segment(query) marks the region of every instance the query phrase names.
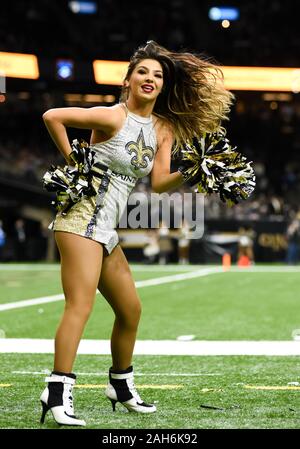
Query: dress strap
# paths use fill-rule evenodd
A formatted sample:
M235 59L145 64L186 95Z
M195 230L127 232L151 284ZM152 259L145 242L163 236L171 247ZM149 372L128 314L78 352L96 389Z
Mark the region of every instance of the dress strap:
M123 108L126 114L126 118L127 116L129 111L127 106L126 103L120 103L120 104Z

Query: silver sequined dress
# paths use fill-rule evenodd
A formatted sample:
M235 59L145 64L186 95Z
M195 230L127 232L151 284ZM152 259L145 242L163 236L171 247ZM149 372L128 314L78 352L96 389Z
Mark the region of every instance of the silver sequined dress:
M105 142L93 144L91 148L96 152L95 160L107 168L102 179L94 176L93 185L98 193L94 197L84 198L73 206L65 216L58 212L55 219L49 227L56 231L64 231L80 235L102 243L110 254L119 241L116 229L127 203L128 198L138 179L149 174L152 168L157 147L156 137L153 117L141 117L128 111L124 124L117 134Z

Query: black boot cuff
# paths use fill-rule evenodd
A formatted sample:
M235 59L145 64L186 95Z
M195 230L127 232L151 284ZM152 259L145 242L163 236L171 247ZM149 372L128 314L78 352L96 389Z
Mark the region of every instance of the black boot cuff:
M129 373L133 371L133 367L132 365L130 366L125 370L114 370L113 371L112 366L109 370L110 373L119 374L125 374Z

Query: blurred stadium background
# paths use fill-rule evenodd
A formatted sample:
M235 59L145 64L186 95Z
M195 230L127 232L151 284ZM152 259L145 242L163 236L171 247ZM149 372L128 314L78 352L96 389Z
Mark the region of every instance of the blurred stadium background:
M293 13L294 1L278 1L229 2L238 7L238 20L225 21L209 19L209 11L214 5L227 6L227 2L217 2L190 0L186 3L181 0L142 2L131 0L128 4L118 0L101 0L92 2L44 1L4 1L1 14L0 69L3 75L0 111L0 218L5 236L1 240L1 261L30 260L56 260L52 237L46 228L53 215L49 194L42 189L41 177L50 164L63 163L40 118L47 108L73 105L86 107L117 103L120 90L117 79L121 80L122 69L112 69L104 62L93 65L94 61L127 61L135 48L151 38L174 50L189 49L211 57L224 66L294 68L287 83L283 75L273 72L264 70L257 78L249 71L242 90L234 90L241 75L237 72L226 78L237 98L227 127L230 140L253 161L257 176L257 188L251 200L232 208L225 207L215 196L205 198L205 234L203 239L192 242L188 259L193 263L218 263L224 247L236 259L240 228L251 228L253 232L255 258L257 262L286 262L288 244L287 227L297 215L299 191L300 105L299 95L300 83L297 55L300 39L297 20ZM143 249L149 235L139 232L140 237L124 240L124 248L129 258L137 261L143 259ZM172 262L178 261L178 235L171 233L172 249L169 255ZM138 184L136 191L150 192L149 180L145 178ZM89 137L88 132L70 129L70 137ZM22 55L30 55L28 61L22 60ZM298 256L293 253L290 260L296 261ZM95 77L100 77L101 84L96 82Z
M1 1L1 3L0 32L0 252L1 305L0 337L19 338L53 338L62 304L50 301L18 305L19 301L60 294L58 258L52 234L47 228L54 214L51 204L51 195L42 188L42 176L50 165L63 163L43 124L42 114L51 107L111 105L118 101L123 70L133 50L151 38L173 50L187 49L210 56L224 68L225 82L237 97L227 127L229 139L253 162L257 178L257 187L251 199L231 208L226 207L217 197L205 197L205 230L203 238L186 243L184 230L172 229L167 234L144 229L120 231L121 243L132 266L137 283L165 276L185 275L198 269L221 265L224 254L229 254L234 265L244 256L256 263L246 271L225 273L212 270L211 276L176 281L141 290L144 312L139 339L175 340L179 336L200 340L292 340L300 324L296 313L298 267L288 267L299 262L300 224L300 66L299 62L300 34L294 0L213 1L183 0L154 0L150 2L113 0L76 1L58 0ZM295 384L279 394L276 388L299 379L293 357L300 351L263 353L260 358L250 351L249 358L213 357L160 357L136 358L149 384L174 383L184 385L170 395L168 390L149 395L160 399L165 415L156 421L119 418L118 427L299 427L298 419L288 406L295 407ZM44 372L51 366L52 356L1 354L1 386L15 384L16 394L23 398L22 406L9 392L2 395L0 427L37 427L37 402ZM86 331L85 338L108 339L112 321L111 311L101 301ZM99 382L97 361L90 356L80 355L77 363L85 383ZM216 392L220 392L217 403L225 406L227 412L217 418L202 409L202 416L194 413L202 394L210 392L207 401L216 404ZM100 425L88 406L92 398L84 398L82 389L78 394L80 404L95 428ZM260 392L242 389L242 382L276 387L273 392ZM147 194L151 192L149 178L143 178L134 190ZM106 416L107 406L103 404L100 426L112 427L117 424ZM69 129L70 138L81 137L89 140L89 132ZM236 401L245 409L239 418L229 409ZM30 374L33 363L38 379L28 385L25 378ZM234 9L224 18L216 8L229 6ZM180 406L174 414L173 400L175 394L179 394ZM17 352L6 347L0 352ZM253 403L254 412L246 408ZM156 314L158 298L160 314ZM140 262L154 265L143 267ZM174 378L167 377L171 369ZM103 373L101 383L107 380ZM183 187L181 193L190 191Z

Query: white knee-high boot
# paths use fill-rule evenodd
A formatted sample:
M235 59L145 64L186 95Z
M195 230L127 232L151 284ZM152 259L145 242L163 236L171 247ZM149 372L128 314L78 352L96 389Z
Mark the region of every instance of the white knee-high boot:
M41 423L44 423L46 413L50 410L56 422L61 425L85 426L86 425L85 421L77 418L74 413L72 390L76 380L76 375L72 373L67 374L53 371L50 377L46 377L45 382L48 382L48 386L44 390L40 398L42 406L42 410Z
M134 377L133 368L131 365L128 369L120 371L115 371L110 368L109 373L109 382L105 391L105 395L112 402L113 411L115 411L115 407L117 402L119 402L127 408L130 412L147 413L152 413L156 411L156 407L152 404L148 404L143 401L136 390L134 383Z

